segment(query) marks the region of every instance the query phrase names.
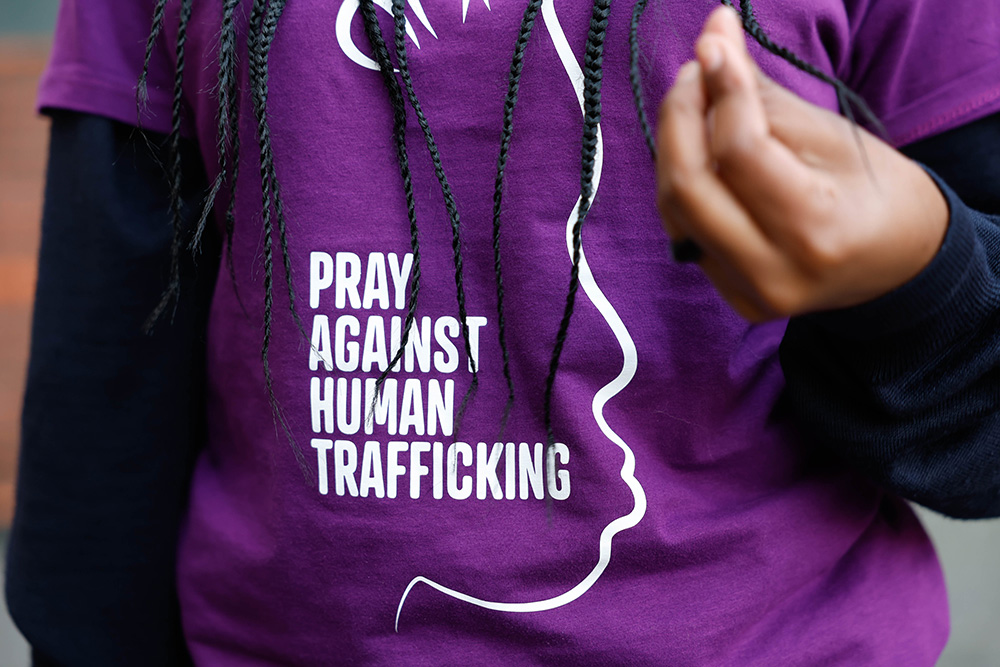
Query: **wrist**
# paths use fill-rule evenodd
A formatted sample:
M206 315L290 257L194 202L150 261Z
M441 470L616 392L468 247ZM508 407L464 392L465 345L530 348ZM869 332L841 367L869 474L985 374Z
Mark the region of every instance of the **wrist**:
M852 306L809 313L799 317L835 335L854 340L862 339L873 340L900 335L904 332L914 333L928 329L939 333L947 329L944 339L951 339L957 330L973 325L980 317L984 291L989 280L990 270L977 237L975 222L976 213L970 209L932 172L921 165L912 163L925 173L944 200L944 208L949 213L944 225L944 238L927 264L913 278L878 298Z

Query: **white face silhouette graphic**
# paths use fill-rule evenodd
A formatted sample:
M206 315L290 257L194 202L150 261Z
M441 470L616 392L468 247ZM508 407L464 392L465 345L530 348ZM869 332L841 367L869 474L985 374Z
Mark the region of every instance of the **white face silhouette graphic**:
M548 599L529 602L510 602L486 600L452 589L421 575L414 576L402 594L395 618L397 631L407 597L415 585L424 584L452 598L483 608L506 613L529 613L553 609L570 603L584 595L603 574L610 562L613 538L619 533L637 525L646 513L646 493L635 475L636 460L631 448L609 425L604 416L604 406L622 391L634 378L638 363L636 347L627 328L596 282L583 252L580 263L580 285L587 297L600 313L620 346L622 355L622 368L618 375L592 397L582 396L581 401L590 401L593 418L609 443L621 449L625 456L620 475L635 500L632 510L605 526L600 535L594 567L583 579L560 595ZM555 9L555 0L543 0L541 16L568 79L569 87L583 111L583 70L564 33ZM339 44L345 55L356 64L377 71L379 66L355 45L350 35L352 23L360 7L359 0L344 0L336 18L336 33ZM594 197L599 189L604 160L604 145L602 131L598 125L598 141L593 183ZM566 250L570 259L573 254L573 229L581 203L578 197L566 223ZM438 38L419 0L407 0L408 6L421 24L434 38ZM407 19L405 32L419 49L420 44L414 26ZM391 0L374 0L374 4L391 14ZM471 0L462 0L463 23ZM491 12L489 0L482 0Z

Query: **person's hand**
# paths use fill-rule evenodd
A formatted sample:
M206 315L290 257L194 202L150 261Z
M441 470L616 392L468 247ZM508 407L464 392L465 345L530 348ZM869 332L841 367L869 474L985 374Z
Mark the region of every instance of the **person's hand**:
M943 241L949 216L946 200L927 172L882 141L835 114L808 103L761 74L748 54L743 31L736 13L723 7L712 14L696 46L697 60L684 65L661 107L657 136L658 203L665 229L673 240L692 239L703 251L699 264L721 294L743 317L755 322L859 304L877 298L908 282L930 263Z

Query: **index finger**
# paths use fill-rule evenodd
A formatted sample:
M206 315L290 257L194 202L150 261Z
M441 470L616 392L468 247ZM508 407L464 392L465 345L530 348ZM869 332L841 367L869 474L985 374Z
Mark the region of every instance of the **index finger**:
M660 208L664 213L676 208L682 214L675 217L685 233L701 245L706 251L716 255L745 275L749 275L777 259L775 250L733 194L717 175L710 147L706 120L708 101L700 66L693 62L682 67L674 84L662 103L659 115L657 164Z

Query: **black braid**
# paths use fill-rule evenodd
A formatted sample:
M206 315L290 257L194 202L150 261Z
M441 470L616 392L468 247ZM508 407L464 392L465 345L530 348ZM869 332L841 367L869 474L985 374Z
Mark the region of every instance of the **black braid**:
M461 248L460 221L456 203L444 171L440 154L426 118L415 92L409 71L405 39L405 0L392 0L392 12L394 23L395 50L399 71L411 106L423 133L441 189L452 230L452 239L458 307L462 335L466 354L473 373L473 379L464 397L456 419L456 432L472 395L478 387L478 364L472 355L467 316Z
M841 112L854 124L854 109L858 110L866 123L885 139L887 135L883 125L861 96L856 93L836 77L827 74L815 66L803 60L787 48L777 44L769 37L760 25L756 17L751 0L740 0L740 7L739 11L745 32L766 50L780 57L800 70L833 87L836 93ZM732 0L721 0L724 5L736 9Z
M545 386L544 403L544 420L547 436L547 453L553 447L555 440L552 424L552 394L561 356L575 306L575 299L579 284L579 268L582 252L582 227L592 202L599 125L601 121L602 105L601 101L603 52L610 11L610 0L594 0L592 14L584 60L584 123L581 155L582 159L580 179L580 203L577 219L572 230L572 264L569 287L564 311L551 357L549 371Z
M217 129L217 147L219 172L207 195L193 236L189 246L191 250L197 252L200 247L202 237L215 203L216 198L227 177L232 124L230 116L231 106L229 102L230 96L235 93L236 65L235 51L236 45L236 33L233 18L234 10L241 0L224 0L220 33L218 88L219 103ZM235 276L230 263L231 276L235 285Z
M760 25L756 17L751 0L740 0L740 8L735 7L734 0L721 0L722 4L733 9L739 13L745 32L769 52L780 57L802 71L834 87L841 113L853 124L855 120L854 109L858 109L867 124L885 138L886 132L880 121L861 96L853 91L841 81L800 58L789 49L775 43L766 33ZM639 65L640 51L638 41L638 27L649 0L638 0L634 6L630 31L630 78L636 106L644 137L651 154L655 161L655 141L649 125L641 84L641 73Z
M407 304L407 312L399 346L391 361L376 381L376 388L368 419L374 415L375 401L388 374L404 354L415 318L421 278L419 237L415 211L415 204L406 141L406 103L399 83L395 76L388 49L380 27L372 0L361 0L360 7L366 33L374 52L384 84L388 92L393 111L394 139L407 207L407 214L410 225L410 235L413 264L411 281Z
M499 439L501 439L514 402L514 386L510 370L509 355L506 339L504 301L504 289L502 275L500 236L502 203L506 164L508 160L513 128L513 115L517 102L521 76L523 71L524 55L538 14L543 0L530 0L524 13L510 68L507 94L504 101L503 121L494 195L493 224L493 237L494 265L496 281L498 322L498 337L502 354L503 372L508 388L508 398L502 416Z
M262 184L262 223L264 235L264 250L263 254L264 272L264 327L261 353L266 386L272 410L278 406L273 391L273 383L268 360L269 347L271 335L273 296L273 258L272 253L273 233L271 215L270 194L267 185L267 172L264 166L265 160L263 155L268 147L261 139L261 164L260 173ZM267 124L258 88L261 84L260 66L264 57L261 52L263 38L262 31L262 22L268 0L253 0L250 18L248 41L249 61L249 80L254 111L259 131L263 128L266 132Z
M149 68L155 43L162 30L164 23L165 8L168 0L157 0L152 16L151 30L146 42L143 66L137 85L136 91L137 109L140 114L143 108L148 101L148 95L147 84Z
M289 310L300 333L305 339L309 339L302 321L295 308L295 294L292 282L292 267L287 236L287 223L284 211L283 199L281 196L279 182L275 173L274 158L273 150L269 147L267 152L268 162L269 182L272 188L275 217L278 224L280 246L285 278L287 296L289 300ZM286 0L280 0L279 4L283 5ZM275 0L271 0L271 6L275 5ZM268 144L271 139L268 135Z
M642 132L649 151L655 162L656 156L656 149L654 137L648 119L644 98L640 66L640 57L641 53L638 38L638 30L640 22L648 4L648 0L638 0L634 6L630 26L629 38L630 54L630 82Z
M229 189L230 197L225 216L226 261L236 298L245 315L249 316L240 295L236 279L233 258L233 240L235 225L235 213L236 193L240 167L241 156L240 152L241 144L239 132L239 109L240 99L238 83L238 70L234 56L232 63L233 70L227 81L228 89L226 114L229 120L229 134L232 148L231 171L229 182Z
M262 204L264 280L264 326L261 355L269 401L274 415L292 446L301 469L307 470L304 457L293 436L276 399L268 357L272 333L273 311L273 239L272 206L275 218L281 225L280 207L267 112L268 84L268 59L279 20L287 0L254 0L250 19L249 76L254 113L256 118L260 153L260 165ZM301 325L291 303L293 314L301 330ZM291 280L286 269L286 280Z
M176 64L171 115L171 131L168 137L168 150L170 189L170 199L173 233L171 247L170 276L167 288L145 324L146 332L151 331L153 326L173 300L175 308L180 296L180 252L183 235L183 209L181 195L183 180L180 146L183 105L183 87L185 63L185 49L187 37L187 28L191 17L192 7L192 0L181 0L179 23L176 46ZM162 17L158 24L162 25Z
M267 6L267 12L262 21L256 51L251 51L250 68L251 77L255 77L256 83L251 82L253 104L258 123L258 139L261 150L262 201L267 215L267 201L271 202L277 226L289 309L296 327L305 340L309 337L295 307L296 298L293 286L292 268L287 239L287 223L284 212L284 205L276 172L270 127L267 117L268 87L269 72L268 67L270 49L275 36L278 22L284 10L286 0L270 0Z

